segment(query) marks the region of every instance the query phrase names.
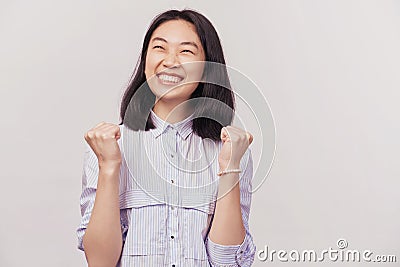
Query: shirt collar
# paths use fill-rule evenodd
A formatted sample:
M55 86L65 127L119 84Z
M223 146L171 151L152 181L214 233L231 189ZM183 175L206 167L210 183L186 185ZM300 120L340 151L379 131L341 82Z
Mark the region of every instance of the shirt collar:
M183 120L172 124L163 120L151 109L150 110L150 115L155 128L151 130L155 138L156 138L166 131L168 127L170 127L176 129L179 135L184 139L186 139L193 130L192 129L192 122L193 114L192 114Z

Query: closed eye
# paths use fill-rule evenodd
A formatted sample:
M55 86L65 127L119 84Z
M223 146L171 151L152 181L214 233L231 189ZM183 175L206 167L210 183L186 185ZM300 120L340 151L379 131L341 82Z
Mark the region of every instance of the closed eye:
M165 49L162 47L163 46L157 45L153 47L153 49L160 48L161 49Z
M191 50L189 50L185 49L187 50L182 50L182 52L188 52L194 54Z

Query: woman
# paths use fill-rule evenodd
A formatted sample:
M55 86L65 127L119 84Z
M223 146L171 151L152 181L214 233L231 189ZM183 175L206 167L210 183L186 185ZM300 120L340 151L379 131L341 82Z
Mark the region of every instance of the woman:
M251 197L252 161L251 152L248 147L252 141L252 135L242 129L230 125L234 114L234 97L230 87L220 40L213 26L207 18L193 10L169 10L157 16L152 22L145 36L141 56L133 78L124 95L121 107L122 122L118 125L102 122L87 132L84 137L88 145L85 155L81 201L82 220L78 229L79 249L84 250L89 266L250 266L254 260L255 246L248 225Z

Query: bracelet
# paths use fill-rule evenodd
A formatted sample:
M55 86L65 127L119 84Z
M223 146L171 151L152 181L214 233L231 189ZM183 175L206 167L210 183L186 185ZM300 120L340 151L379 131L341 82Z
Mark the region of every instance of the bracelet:
M229 170L226 170L218 172L217 176L218 175L219 176L230 173L241 173L241 170L239 169L233 169Z

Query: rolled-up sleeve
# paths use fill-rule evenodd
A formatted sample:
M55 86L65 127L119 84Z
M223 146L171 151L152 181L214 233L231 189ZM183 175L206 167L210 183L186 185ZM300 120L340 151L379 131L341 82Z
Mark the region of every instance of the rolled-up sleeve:
M215 243L207 236L206 242L206 246L211 266L224 266L228 267L245 266L251 266L254 260L256 249L252 236L249 230L249 226L248 221L250 212L252 193L253 162L250 148L248 148L242 158L240 165L241 169L245 171L243 173L240 177L239 186L240 184L240 202L244 227L246 231L245 237L243 241L240 245L223 245Z
M78 239L78 243L77 248L84 251L83 241L83 237L90 219L94 204L95 200L97 185L99 170L97 157L89 145L86 142L86 148L84 154L83 168L82 177L82 192L80 198L81 221L76 231ZM128 223L125 217L126 210L121 210L121 229L123 241L125 241L126 234L128 230Z

